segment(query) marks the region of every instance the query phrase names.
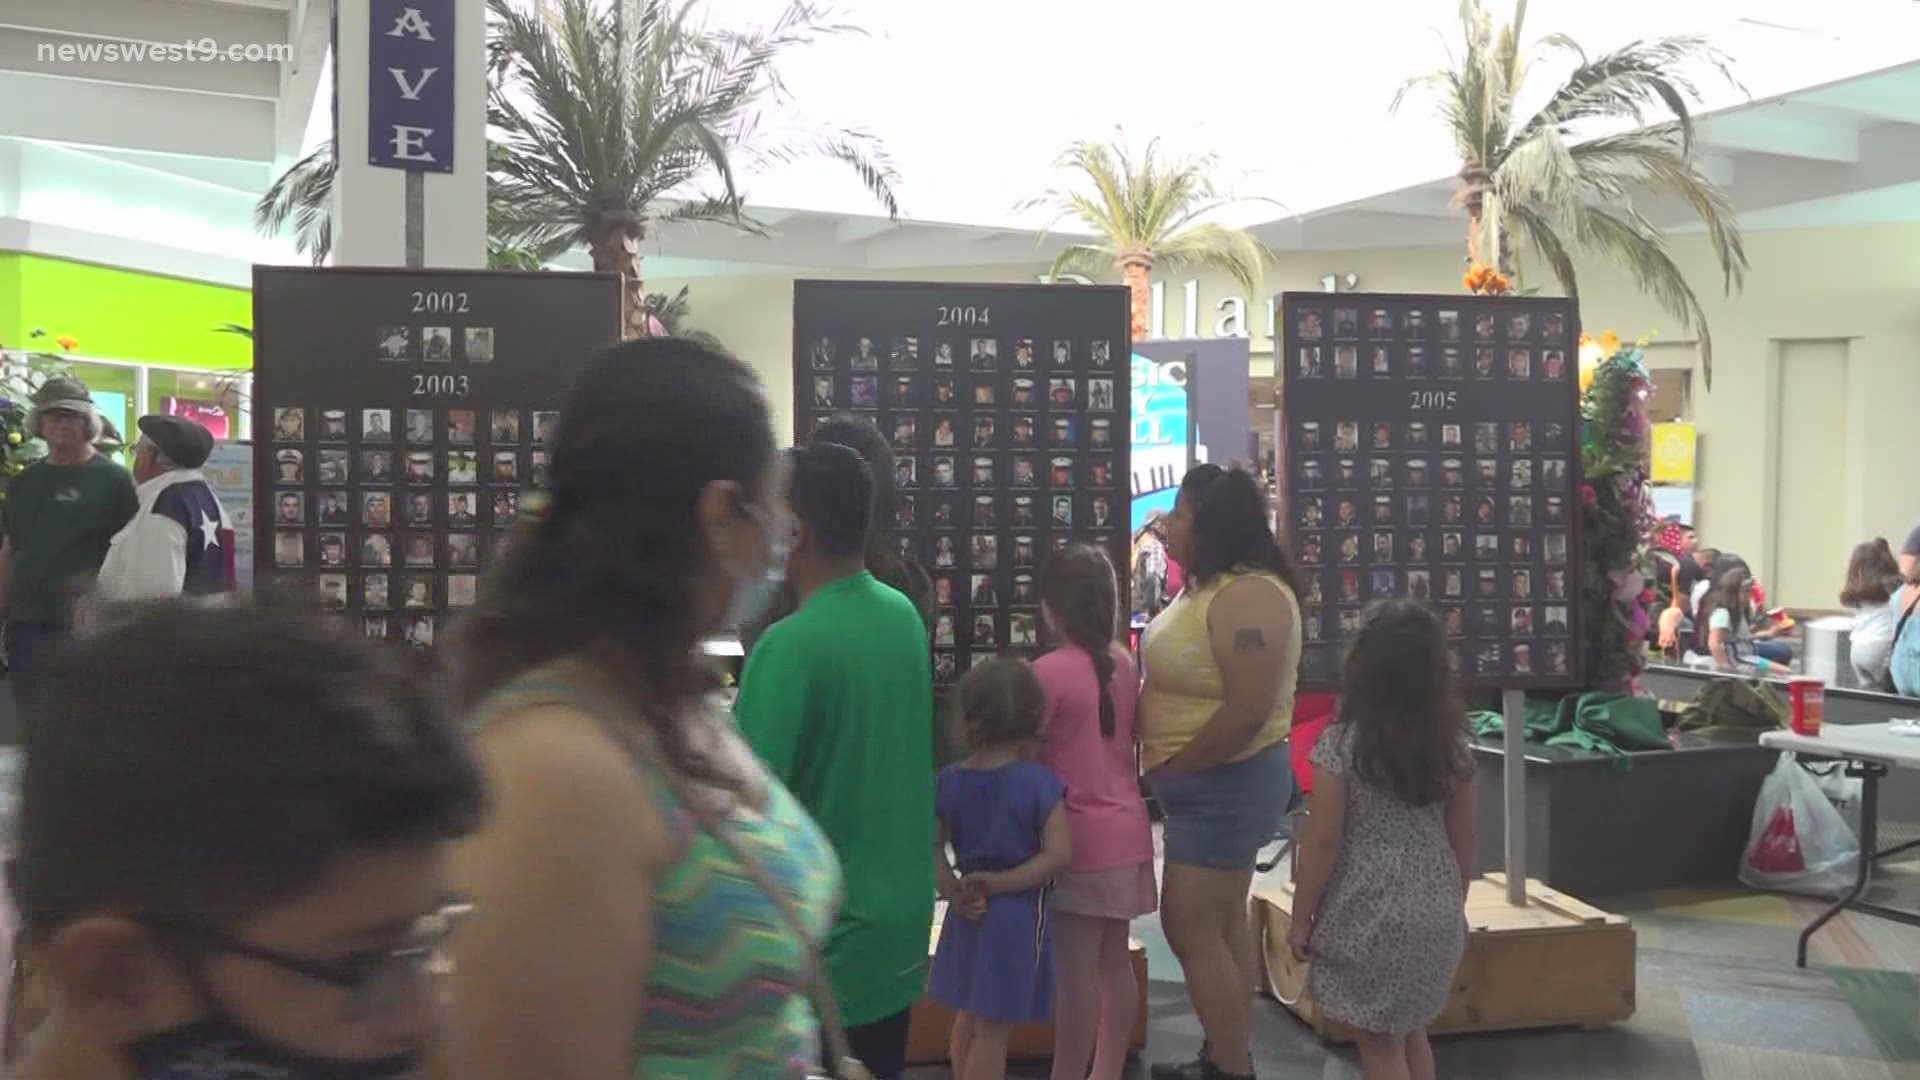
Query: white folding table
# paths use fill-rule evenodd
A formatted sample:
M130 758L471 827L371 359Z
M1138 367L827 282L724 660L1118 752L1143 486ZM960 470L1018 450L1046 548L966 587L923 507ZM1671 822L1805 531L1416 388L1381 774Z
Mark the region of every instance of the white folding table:
M1920 769L1920 737L1893 735L1888 723L1857 725L1823 725L1819 735L1802 735L1787 731L1764 732L1759 743L1769 748L1842 761L1848 775L1862 779L1858 870L1851 890L1815 920L1799 935L1797 965L1806 968L1809 938L1843 910L1852 910L1913 926L1920 926L1920 913L1861 901L1870 883L1874 863L1920 846L1920 839L1881 851L1877 847L1879 781L1893 768Z

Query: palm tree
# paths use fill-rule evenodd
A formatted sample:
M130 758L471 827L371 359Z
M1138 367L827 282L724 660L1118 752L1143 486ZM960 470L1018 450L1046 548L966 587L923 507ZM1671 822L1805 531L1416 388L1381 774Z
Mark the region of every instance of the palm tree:
M1489 262L1511 276L1519 273L1519 240L1548 263L1567 295L1578 298L1574 255L1596 256L1617 264L1686 328L1698 333L1705 381L1711 386L1712 341L1702 305L1669 252L1664 233L1633 205L1637 195L1662 195L1682 200L1704 225L1729 296L1743 285L1747 263L1742 238L1728 194L1702 172L1695 157L1692 109L1702 98L1683 68L1703 63L1733 81L1725 56L1697 37L1675 37L1637 42L1592 58L1562 34L1546 38L1544 47L1572 52L1578 66L1533 116L1517 116L1513 108L1533 59L1518 44L1528 2L1519 0L1513 20L1497 30L1480 0L1461 0L1466 52L1453 67L1409 80L1392 102L1396 110L1413 87L1428 85L1439 89L1438 111L1447 122L1462 161L1456 203L1468 212L1468 262ZM1633 129L1576 142L1575 126L1630 122ZM1671 119L1647 126L1647 117L1665 112Z
M295 248L309 257L315 266L323 264L331 252L332 236L332 194L337 168L333 141L329 139L277 177L254 206L254 226L262 236L276 236L289 222L293 223Z
M496 236L544 257L583 244L597 269L622 275L628 336L648 332L640 245L660 224L709 221L753 232L762 228L745 214L737 177L746 169L822 155L845 163L890 215L898 215L893 168L875 138L857 129L763 128L762 120L787 99L776 65L785 52L850 28L829 23L824 9L805 0L793 0L766 29L743 32L710 30L696 22L697 0L490 0L493 71L489 119L506 152L494 168L490 227Z
M254 222L257 232L267 236L277 235L291 221L296 249L309 257L314 265L322 265L331 253L332 235L332 193L337 171L334 142L328 139L278 177L255 205ZM491 269L538 270L542 263L533 252L490 235L488 242L488 264ZM497 162L505 149L496 144L488 144L489 162Z
M1141 340L1148 333L1149 277L1153 269L1214 268L1230 274L1250 295L1258 291L1263 271L1273 260L1272 252L1243 230L1198 220L1232 201L1216 189L1208 176L1216 161L1211 155L1162 161L1157 154L1158 140L1150 141L1137 162L1120 139L1107 143L1076 141L1059 158L1055 167L1075 172L1082 187L1049 190L1023 206L1046 205L1057 211L1047 229L1070 217L1100 238L1094 241L1069 243L1057 256L1050 272L1056 276L1066 271L1100 272L1116 266L1131 293L1132 336Z

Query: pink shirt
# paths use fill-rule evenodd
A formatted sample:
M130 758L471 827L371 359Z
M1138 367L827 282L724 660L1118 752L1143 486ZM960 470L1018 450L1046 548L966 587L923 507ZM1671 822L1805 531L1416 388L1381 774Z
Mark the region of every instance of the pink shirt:
M1100 731L1098 686L1091 656L1071 644L1047 653L1032 664L1047 698L1047 736L1039 759L1067 785L1066 804L1072 836L1072 870L1080 873L1130 867L1152 860L1152 844L1146 809L1139 790L1135 754L1135 721L1140 685L1133 662L1116 649L1116 669L1110 684L1116 730L1109 740Z

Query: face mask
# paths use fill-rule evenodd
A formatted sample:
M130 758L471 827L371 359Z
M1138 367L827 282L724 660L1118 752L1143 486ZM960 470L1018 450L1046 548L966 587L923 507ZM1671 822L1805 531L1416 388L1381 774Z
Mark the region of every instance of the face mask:
M239 1080L419 1080L426 1075L418 1057L408 1056L371 1060L345 1060L307 1056L266 1042L224 1015L216 1013L206 1018L135 1041L126 1048L138 1080L195 1080L217 1077Z
M785 581L789 541L785 535L777 535L769 541L770 554L765 571L758 576L736 581L733 597L725 625L732 629L757 623L767 612ZM749 509L755 517L761 517L761 512Z

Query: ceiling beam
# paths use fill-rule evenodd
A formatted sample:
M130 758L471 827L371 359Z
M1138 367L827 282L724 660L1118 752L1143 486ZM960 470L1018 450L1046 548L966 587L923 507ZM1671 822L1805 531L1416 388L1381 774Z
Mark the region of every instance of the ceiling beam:
M60 0L51 3L32 0L0 0L0 25L40 33L95 38L100 40L176 44L210 41L219 46L285 44L287 21L284 6L241 7L186 2L182 0Z
M8 104L0 113L0 135L107 148L198 155L256 161L273 160L274 104L270 101L27 75L0 71L0 101Z
M1841 83L1802 95L1800 99L1816 105L1861 114L1879 120L1920 125L1920 70L1903 69L1853 81Z
M1698 142L1717 150L1765 154L1774 156L1850 164L1860 160L1859 132L1842 122L1833 122L1789 111L1782 105L1715 116L1703 121L1698 128Z
M897 222L885 218L857 217L847 217L834 231L834 242L840 244L856 244L865 242L881 236L899 227Z
M177 53L129 59L115 53L102 57L99 50L116 45L92 37L47 31L0 27L0 70L78 80L272 100L280 95L280 65L272 61L194 62ZM59 84L48 84L46 92L56 92Z
M1422 217L1454 218L1463 212L1452 204L1454 184L1449 182L1442 184L1430 184L1394 192L1366 200L1354 208L1371 212Z
M292 59L281 64L275 139L275 165L290 165L303 148L307 125L313 111L319 83L331 46L331 0L293 0L286 14L286 40L293 46Z

